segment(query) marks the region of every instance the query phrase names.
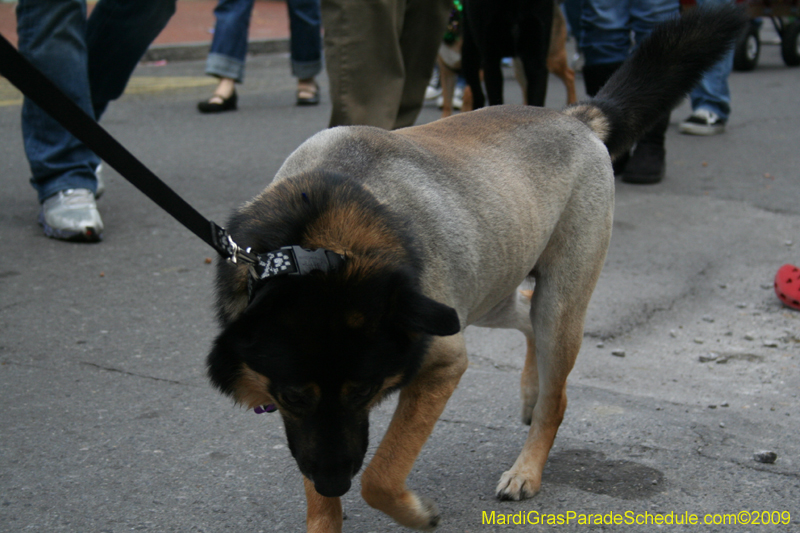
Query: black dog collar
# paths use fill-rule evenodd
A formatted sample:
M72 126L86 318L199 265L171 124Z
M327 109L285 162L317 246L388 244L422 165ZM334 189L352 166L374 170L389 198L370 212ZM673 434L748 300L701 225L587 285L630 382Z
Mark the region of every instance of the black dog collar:
M344 262L344 256L334 252L324 249L309 250L296 245L294 246L286 246L274 251L259 255L258 260L254 267L254 279L258 281L281 275L306 275L314 271L328 272L338 269Z
M307 275L315 271L328 272L336 270L344 263L344 256L326 249L309 250L296 245L283 247L277 250L258 255L255 263L248 265L250 269L250 275L248 281L248 302L252 302L259 287L267 280L274 277L286 275L295 275L300 276ZM248 247L247 252L251 252Z
M283 247L277 250L255 256L255 262L248 264L250 275L248 279L248 301L252 302L259 287L266 281L277 276L290 275L300 276L307 275L315 271L326 272L337 270L344 262L344 256L326 249L309 250L295 245ZM251 253L249 247L246 252Z
M250 248L241 248L224 229L212 223L213 245L223 257L234 263L241 262L248 266L250 275L248 279L248 290L249 302L253 300L257 286L270 278L285 275L307 275L314 271L329 272L337 269L345 262L345 256L329 250L321 249L309 250L297 245L285 246L279 249L261 254L254 254Z

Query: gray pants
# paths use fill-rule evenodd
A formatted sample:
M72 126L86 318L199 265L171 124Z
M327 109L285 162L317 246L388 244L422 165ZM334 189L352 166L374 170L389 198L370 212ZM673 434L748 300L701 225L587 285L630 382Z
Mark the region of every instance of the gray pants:
M453 5L451 0L322 0L322 15L324 34L325 59L330 85L330 94L333 106L330 126L347 125L369 125L390 129L413 125L422 107L425 89L430 78L439 46L445 33L448 16Z

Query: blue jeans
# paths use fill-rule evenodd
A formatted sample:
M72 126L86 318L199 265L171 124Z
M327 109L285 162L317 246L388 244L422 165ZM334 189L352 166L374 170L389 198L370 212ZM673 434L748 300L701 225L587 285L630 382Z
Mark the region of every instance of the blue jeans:
M733 68L734 50L732 49L726 56L706 73L698 84L690 93L691 105L693 111L700 109L706 109L718 115L722 120L727 121L731 112L728 78ZM709 6L729 3L734 0L697 0L697 6Z
M292 74L299 79L308 79L316 76L322 70L322 45L320 0L287 0L290 23L290 51L292 70Z
M249 24L255 0L220 0L214 11L216 23L210 51L206 64L206 74L233 79L240 83L244 80ZM291 32L290 47L292 74L300 80L316 76L322 69L322 49L320 0L287 0Z
M622 62L626 59L634 46L650 33L656 24L679 14L679 0L583 0L579 36L579 46L584 55L586 65L591 65Z
M16 10L19 50L23 55L91 116L98 120L110 102L121 95L137 63L175 11L175 0L100 0L87 21L85 0L20 0ZM37 191L40 202L62 190L73 188L96 190L95 170L100 161L96 155L32 102L25 98L22 110L23 142L32 173L31 183Z

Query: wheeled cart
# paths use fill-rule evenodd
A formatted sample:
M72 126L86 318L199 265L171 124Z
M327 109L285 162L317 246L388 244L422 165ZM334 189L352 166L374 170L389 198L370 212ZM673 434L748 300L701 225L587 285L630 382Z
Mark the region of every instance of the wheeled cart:
M759 35L764 18L771 20L780 39L781 53L784 63L788 66L796 66L800 65L800 8L800 0L737 0L737 4L743 5L747 11L751 20L747 29L737 42L734 55L734 69L740 71L749 71L755 69L759 58L762 42ZM682 8L688 8L696 5L695 0L681 0Z

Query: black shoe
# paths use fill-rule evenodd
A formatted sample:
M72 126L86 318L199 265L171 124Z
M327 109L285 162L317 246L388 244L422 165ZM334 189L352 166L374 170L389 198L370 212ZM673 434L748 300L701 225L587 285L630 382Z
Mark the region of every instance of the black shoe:
M622 174L622 181L626 183L637 184L655 184L660 182L664 178L665 172L665 147L661 144L640 142L634 150Z
M233 110L237 110L237 104L238 98L235 90L228 98L224 98L220 95L215 94L207 101L202 101L198 103L198 110L202 113L215 113ZM221 99L221 103L211 102L215 98Z

